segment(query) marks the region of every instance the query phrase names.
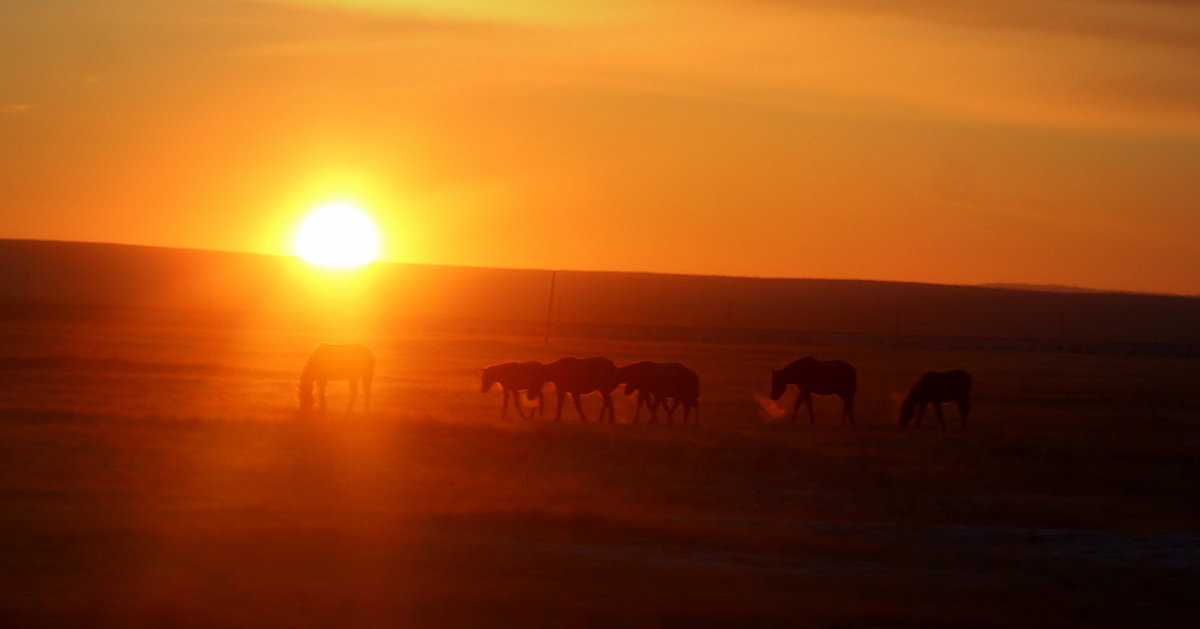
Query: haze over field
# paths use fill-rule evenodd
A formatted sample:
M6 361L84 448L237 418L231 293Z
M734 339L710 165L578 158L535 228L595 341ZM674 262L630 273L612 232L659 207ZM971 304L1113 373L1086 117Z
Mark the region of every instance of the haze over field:
M920 348L708 343L512 335L416 332L392 326L362 338L377 356L370 412L345 412L350 386L331 381L327 414L297 413L297 378L315 341L329 339L314 327L102 319L84 308L50 320L12 316L0 308L0 610L7 626L62 627L673 627L1052 627L1068 629L1193 626L1200 612L1194 590L1200 574L1200 503L1192 500L1198 468L1200 392L1194 387L1196 358ZM563 355L604 355L622 366L642 359L685 362L702 377L700 426L634 421L634 396L614 394L616 424L598 423L599 395L585 396L586 424L569 410L562 420L500 418L501 391L480 392L480 367L514 358L548 361ZM770 371L806 353L846 359L860 374L854 426L837 425L842 403L834 396L816 396L816 424L787 422L795 387L776 403L769 401ZM969 427L961 431L953 407L944 432L930 415L919 429L895 426L904 392L923 370L967 368L976 381Z
M1200 161L1200 11L1194 3L1111 0L1019 0L1001 3L852 1L475 2L284 0L149 3L139 0L6 3L0 10L0 37L7 62L0 72L0 188L4 198L0 237L113 242L287 254L302 215L329 200L351 199L365 207L381 227L384 260L488 267L636 271L783 277L823 277L967 284L1028 283L1187 294L1200 294L1200 195L1194 181Z
M866 335L911 343L916 337L1011 341L1040 341L1039 347L1095 351L1093 343L1152 344L1135 350L1193 356L1200 353L1199 298L1159 295L1033 291L984 287L815 279L775 279L633 273L491 269L387 263L350 271L318 272L292 257L103 244L0 240L0 305L20 312L27 305L74 306L106 308L180 310L245 317L263 313L295 324L328 318L331 333L343 338L358 324L394 330L431 324L462 330L464 322L499 322L505 330L541 336L549 314L556 334L651 335L672 334L718 342L811 339L810 333ZM1131 351L1135 348L1109 347L1105 351ZM553 309L547 309L553 283Z

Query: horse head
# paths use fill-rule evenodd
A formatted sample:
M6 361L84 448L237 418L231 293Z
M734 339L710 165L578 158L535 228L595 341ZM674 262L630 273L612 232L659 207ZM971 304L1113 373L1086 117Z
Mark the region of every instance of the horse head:
M482 370L481 383L481 393L487 393L495 382L494 375L491 368L485 368Z
M901 410L898 423L901 428L906 427L913 418L915 414L915 409L917 405L915 400L911 397L906 398L901 405Z
M772 370L772 377L771 392L770 396L773 401L779 400L782 396L785 390L787 384L781 371L782 370Z
M302 383L299 387L299 401L301 410L306 411L312 410L314 403L314 397L312 392L311 383Z

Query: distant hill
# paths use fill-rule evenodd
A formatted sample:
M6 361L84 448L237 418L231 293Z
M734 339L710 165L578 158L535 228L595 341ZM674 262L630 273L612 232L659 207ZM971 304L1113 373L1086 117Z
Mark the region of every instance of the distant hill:
M996 288L1014 290L1023 290L1043 292L1070 293L1131 293L1131 291L1114 291L1081 287L1061 285L1029 284L1017 283L989 283L980 285L989 288Z
M555 274L555 325L579 324L811 332L845 334L1200 344L1200 298L1099 292L1060 292L1007 288L868 281L726 277L633 273L560 271ZM337 285L349 280L332 275L322 277L291 257L105 244L0 239L0 300L9 304L55 304L211 311L268 311L287 314L323 308L347 296ZM552 273L548 271L376 263L357 276L358 298L385 319L526 322L534 329L546 319Z

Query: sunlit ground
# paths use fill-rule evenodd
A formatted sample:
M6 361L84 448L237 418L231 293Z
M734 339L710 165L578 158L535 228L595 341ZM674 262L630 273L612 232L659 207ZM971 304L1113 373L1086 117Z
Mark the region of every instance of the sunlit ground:
M345 383L330 384L330 414L304 418L295 413L299 367L321 335L295 321L241 326L5 322L0 367L0 506L2 613L20 624L223 626L577 626L581 625L972 626L1186 626L1197 610L1192 591L1200 570L1193 491L1200 434L1200 405L1187 360L998 352L748 346L568 340L410 332L382 326L366 339L379 357L372 413L344 412ZM618 362L676 359L692 365L704 378L700 429L628 423L633 405L618 395L617 424L499 419L500 393L479 393L478 368L512 359L548 360L563 355L608 355ZM837 402L819 397L816 427L774 421L755 394L765 394L768 371L803 353L842 357L860 367L859 429L836 428ZM976 375L976 415L968 432L900 431L891 424L898 398L914 376L930 365L962 366ZM590 397L584 407L595 416L600 401Z

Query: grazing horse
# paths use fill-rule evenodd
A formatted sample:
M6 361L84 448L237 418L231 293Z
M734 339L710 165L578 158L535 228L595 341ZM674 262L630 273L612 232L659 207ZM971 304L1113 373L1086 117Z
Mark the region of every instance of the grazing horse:
M640 362L622 366L616 370L616 381L618 385L625 384L624 393L628 396L635 391L638 393L633 422L637 422L643 406L649 408L651 413L651 421L655 421L655 412L658 403L653 398L651 382L652 374L660 364L649 361L640 361Z
M802 402L807 404L811 424L816 422L810 395L836 395L843 400L843 410L840 424L844 424L848 418L853 425L853 410L856 391L856 372L853 366L843 361L824 361L811 357L804 357L793 362L781 369L772 371L771 400L778 400L783 394L788 384L795 384L800 390L791 415L791 423L795 423L798 410Z
M940 372L930 371L923 374L913 387L901 406L900 426L904 427L915 417L915 425L919 426L927 404L932 404L944 431L946 424L941 405L948 402L956 402L960 412L960 428L965 429L970 407L969 397L972 384L971 376L960 368L950 371Z
M582 421L587 421L581 405L579 396L594 392L599 392L603 399L603 404L600 415L602 422L606 411L611 424L615 421L615 416L611 394L617 385L616 366L607 358L594 358L582 359L570 357L560 359L545 366L546 380L555 384L557 399L556 421L561 420L562 408L566 395L570 394L576 409Z
M690 414L694 411L694 424L699 427L699 406L700 382L698 373L680 363L674 362L664 364L657 374L656 395L660 400L671 399L673 404L667 409L668 423L672 422L673 414L677 407L682 404L684 408L683 422L686 426Z
M509 399L511 394L512 404L521 418L526 419L520 400L520 392L525 390L528 401L537 401L537 406L530 411L529 419L536 413L541 417L543 404L542 391L545 380L545 366L535 361L521 363L510 362L487 367L482 370L481 392L487 393L494 383L499 383L503 393L501 418L506 418Z
M361 381L364 397L364 410L369 410L371 387L375 362L375 357L367 347L358 344L336 345L322 343L315 348L308 359L302 372L299 385L299 398L301 409L307 411L312 409L314 404L312 385L316 383L319 397L318 402L319 410L323 412L326 407L326 385L329 380L350 380L351 396L346 410L353 408Z
M688 424L689 415L695 409L695 423L699 423L698 399L699 395L699 377L694 371L680 363L656 363L644 361L618 369L618 381L625 383L624 391L627 396L636 390L639 394L634 419L635 423L644 403L650 410L652 422L657 420L656 413L659 404L667 408L668 423L672 423L674 412L681 403L684 407L683 423ZM671 404L667 406L667 400L671 400Z

